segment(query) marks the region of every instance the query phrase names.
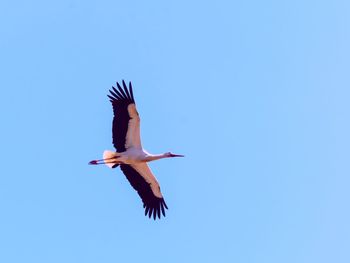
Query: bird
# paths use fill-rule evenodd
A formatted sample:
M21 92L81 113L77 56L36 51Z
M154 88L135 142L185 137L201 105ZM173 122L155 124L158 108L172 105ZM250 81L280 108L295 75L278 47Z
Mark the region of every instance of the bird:
M105 150L103 153L103 159L93 160L88 163L91 165L97 165L104 164L113 169L119 167L133 188L136 190L142 201L145 215L155 220L156 217L161 218L161 213L165 218L165 211L168 207L164 199L158 182L147 163L153 161L165 158L184 157L184 155L174 154L170 152L166 152L162 154L151 154L142 147L140 135L140 119L134 98L132 85L130 80L128 87L123 79L122 85L116 82L117 89L113 85L109 92L111 93L107 95L112 105L114 115L112 125L112 141L116 151Z

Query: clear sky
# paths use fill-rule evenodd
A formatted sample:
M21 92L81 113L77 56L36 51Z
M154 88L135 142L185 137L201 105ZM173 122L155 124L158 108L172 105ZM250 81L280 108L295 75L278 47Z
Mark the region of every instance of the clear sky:
M350 64L350 5L348 1L297 0L289 1L81 1L25 1L1 0L0 5L0 119L1 164L0 173L0 261L8 263L145 262L224 262L271 263L350 262L349 162ZM109 88L122 79L133 82L135 99L142 119L142 143L149 152L158 153L169 151L187 155L182 159L162 160L150 164L160 183L169 208L166 218L156 222L145 217L141 201L120 171L87 165L88 161L100 157L104 149L112 149L111 136L112 109L106 95Z

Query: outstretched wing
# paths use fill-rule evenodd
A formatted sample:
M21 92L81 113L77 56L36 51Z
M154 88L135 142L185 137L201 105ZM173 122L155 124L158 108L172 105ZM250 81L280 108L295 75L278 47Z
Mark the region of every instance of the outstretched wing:
M141 144L140 135L140 119L136 107L133 95L132 86L130 81L129 84L129 89L123 80L122 82L123 88L121 86L117 81L117 89L113 86L111 91L109 89L111 95L108 95L112 104L114 114L112 131L113 137L113 143L118 152L124 152L127 148L133 147L142 148Z
M165 215L165 209L168 209L160 190L159 184L146 163L140 163L142 164L131 165L121 164L120 167L123 172L133 188L137 191L143 202L143 206L145 209L145 215L149 215L149 219L153 215L154 221L157 215L159 219L161 211L164 217Z

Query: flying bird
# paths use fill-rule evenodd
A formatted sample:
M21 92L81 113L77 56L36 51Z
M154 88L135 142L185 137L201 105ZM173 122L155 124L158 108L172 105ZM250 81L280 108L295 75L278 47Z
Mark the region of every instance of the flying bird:
M117 88L112 87L108 96L112 104L114 115L112 127L112 134L113 144L117 151L104 150L103 159L90 161L89 164L94 165L104 164L111 168L115 168L119 166L122 171L131 185L138 193L142 200L145 211L145 215L155 220L157 216L161 218L161 212L165 217L165 209L168 209L161 192L159 184L149 167L147 163L148 162L164 158L179 157L184 157L183 155L175 154L168 152L161 154L150 154L142 147L140 135L140 118L136 108L131 81L128 86L123 79L122 86L117 82Z

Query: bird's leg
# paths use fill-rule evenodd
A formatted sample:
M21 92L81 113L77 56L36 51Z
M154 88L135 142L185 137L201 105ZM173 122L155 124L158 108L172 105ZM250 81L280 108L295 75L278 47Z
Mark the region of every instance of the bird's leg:
M114 157L97 160L94 160L98 162L101 161L111 160L112 159L119 158L119 156L114 156Z
M89 162L89 165L95 165L104 164L111 163L115 163L115 161L109 162L107 161L110 160L111 160L119 158L121 156L114 156L114 157L103 159L97 160L93 160Z

